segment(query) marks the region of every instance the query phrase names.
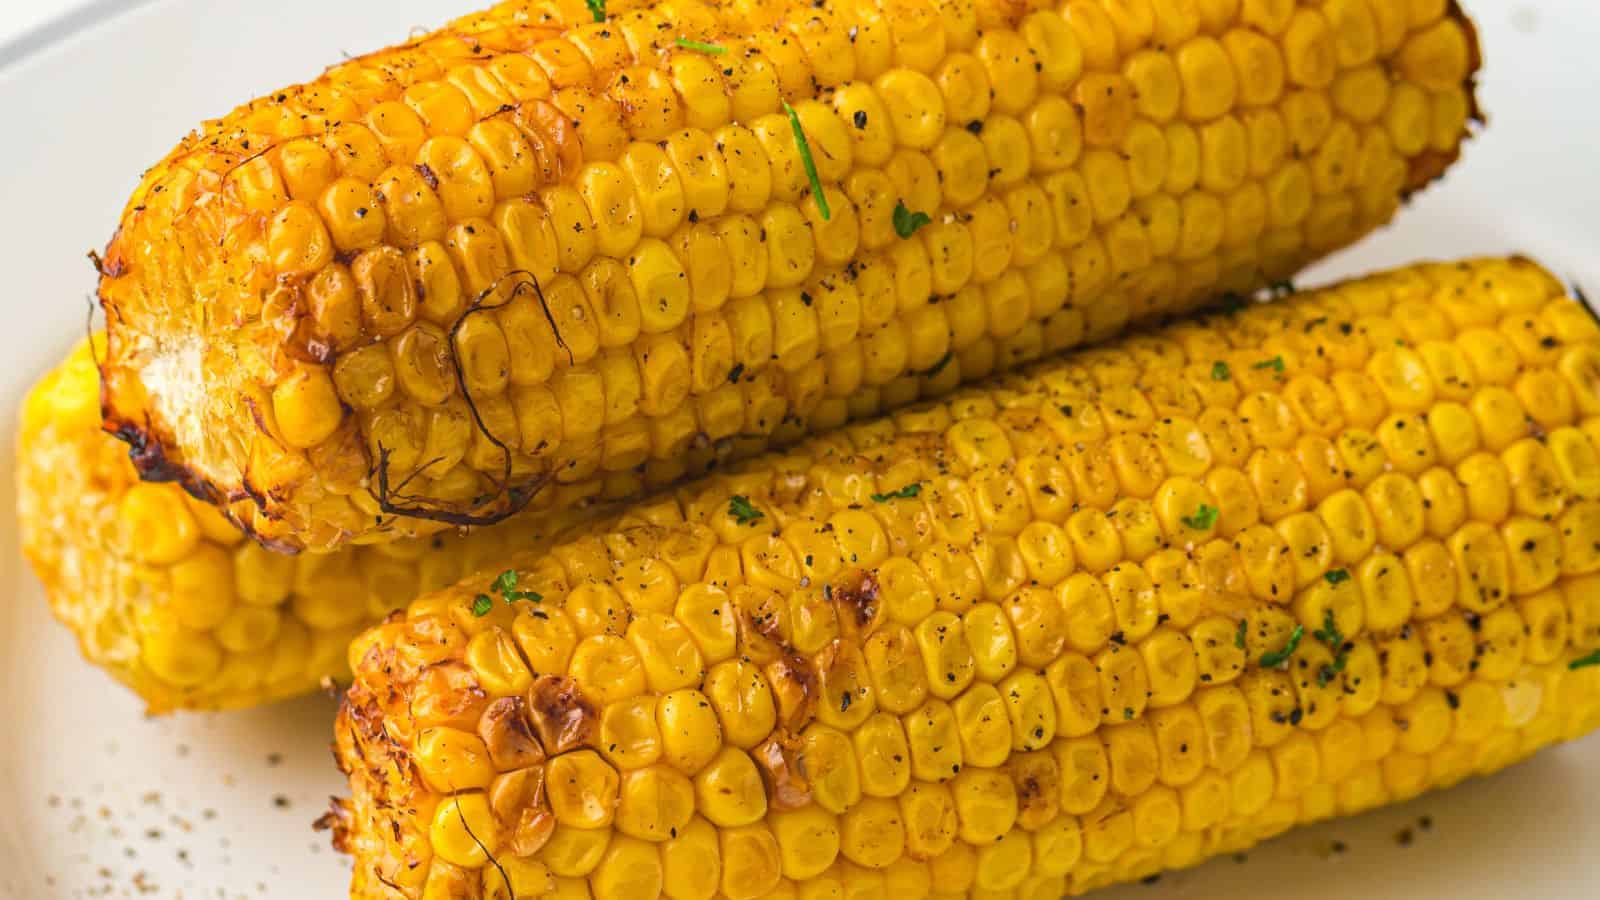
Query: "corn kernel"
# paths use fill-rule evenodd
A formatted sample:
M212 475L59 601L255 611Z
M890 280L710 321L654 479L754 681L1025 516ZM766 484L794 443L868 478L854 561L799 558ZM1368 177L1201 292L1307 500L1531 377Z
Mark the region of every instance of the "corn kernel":
M441 802L433 815L427 839L437 855L448 862L470 869L476 869L486 864L498 850L500 842L499 829L483 793L461 794Z

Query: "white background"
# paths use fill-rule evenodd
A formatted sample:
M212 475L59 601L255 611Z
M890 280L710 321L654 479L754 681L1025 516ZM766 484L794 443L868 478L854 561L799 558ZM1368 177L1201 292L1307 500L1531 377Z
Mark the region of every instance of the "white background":
M81 334L85 298L94 286L85 251L103 244L137 175L202 118L222 113L241 100L313 75L342 52L368 51L476 5L474 0L0 0L0 747L0 897L336 898L344 895L345 866L307 826L340 783L327 757L332 701L316 697L252 713L146 721L135 698L79 662L69 634L50 621L37 587L16 554L12 505L12 424L24 389ZM1230 860L1099 896L1108 900L1405 898L1594 900L1600 892L1600 738L1593 737L1494 778L1390 810L1293 834L1237 863ZM1493 126L1469 147L1463 164L1410 208L1396 227L1318 270L1301 283L1423 257L1518 251L1535 254L1562 274L1600 284L1600 10L1589 0L1466 0L1482 25L1488 61L1482 95ZM1395 836L1408 827L1416 836L1408 849ZM1328 852L1335 839L1350 845L1346 854Z
M45 23L59 19L68 14L89 5L90 0L40 0L32 3L15 3L0 11L0 46Z
M0 65L33 49L51 44L61 35L75 30L84 23L113 16L149 0L6 0L0 7Z

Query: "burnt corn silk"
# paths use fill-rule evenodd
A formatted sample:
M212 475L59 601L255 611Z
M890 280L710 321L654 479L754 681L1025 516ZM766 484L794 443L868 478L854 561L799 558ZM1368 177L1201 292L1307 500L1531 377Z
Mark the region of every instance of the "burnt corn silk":
M130 442L144 477L177 480L276 547L326 549L499 520L516 511L630 496L735 458L893 408L1222 293L1260 289L1373 229L1454 160L1475 111L1476 36L1462 12L1446 0L840 0L836 2L562 2L505 2L405 44L337 64L314 81L268 94L200 127L143 176L101 261L108 427Z
M1600 326L1538 266L1516 258L1418 266L1162 329L1040 365L743 463L422 599L352 643L353 681L337 723L337 756L353 791L324 821L354 858L352 898L655 898L1010 897L1049 900L1239 851L1300 823L1353 814L1492 771L1600 725Z

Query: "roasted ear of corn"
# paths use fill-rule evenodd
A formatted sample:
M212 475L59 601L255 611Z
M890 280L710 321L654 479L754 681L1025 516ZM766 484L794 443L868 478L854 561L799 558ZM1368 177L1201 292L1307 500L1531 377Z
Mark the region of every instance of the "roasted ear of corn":
M507 566L494 582L525 593L506 603L483 576L426 597L351 645L355 678L338 719L337 754L354 791L328 818L355 859L352 897L592 897L599 900L840 896L1056 898L1239 850L1299 823L1360 811L1487 772L1600 724L1600 327L1537 265L1518 259L1418 266L1128 339L761 458Z
M891 408L1220 293L1260 289L1372 229L1455 158L1474 108L1475 35L1454 3L1341 0L1250 2L853 0L781 3L504 3L404 45L337 65L316 81L275 92L204 126L144 175L103 258L100 295L110 323L107 425L133 444L145 477L181 480L264 540L322 549L500 518L525 502L550 507L627 494L864 415Z
M424 592L451 584L484 562L556 531L579 513L522 518L463 537L453 533L327 554L280 555L251 542L212 507L195 501L175 485L141 483L122 443L100 431L99 380L88 340L35 386L24 403L17 450L18 515L24 552L44 585L55 616L74 632L84 656L132 688L154 713L250 706L314 690L325 677L348 680L347 649L351 637Z

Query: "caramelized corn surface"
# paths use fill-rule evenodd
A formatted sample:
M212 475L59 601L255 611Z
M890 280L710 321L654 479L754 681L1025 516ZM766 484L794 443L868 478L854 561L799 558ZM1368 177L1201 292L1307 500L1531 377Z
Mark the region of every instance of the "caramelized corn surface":
M88 341L34 387L24 404L18 444L18 512L24 551L44 585L55 616L73 632L86 659L111 673L145 700L151 712L247 707L314 690L324 678L348 680L347 647L353 635L425 592L453 583L486 562L558 528L565 516L548 516L537 524L524 519L462 537L454 533L329 554L279 555L250 541L212 507L194 500L173 484L140 483L123 444L100 431L99 381Z
M312 548L378 541L505 515L528 500L547 507L628 495L730 458L918 399L1225 291L1253 291L1371 230L1455 158L1474 110L1475 36L1463 13L1443 0L1069 0L841 0L837 2L613 3L560 3L508 2L397 47L337 65L316 81L266 96L204 126L144 176L105 255L100 293L110 321L108 413L146 473L182 478L263 539Z
M326 820L355 859L352 897L832 898L840 895L1058 898L1239 850L1297 824L1363 810L1497 769L1600 724L1600 327L1536 264L1515 259L1418 266L1133 337L735 467L538 553L423 599L351 645L355 680L338 719L337 754L354 791Z

